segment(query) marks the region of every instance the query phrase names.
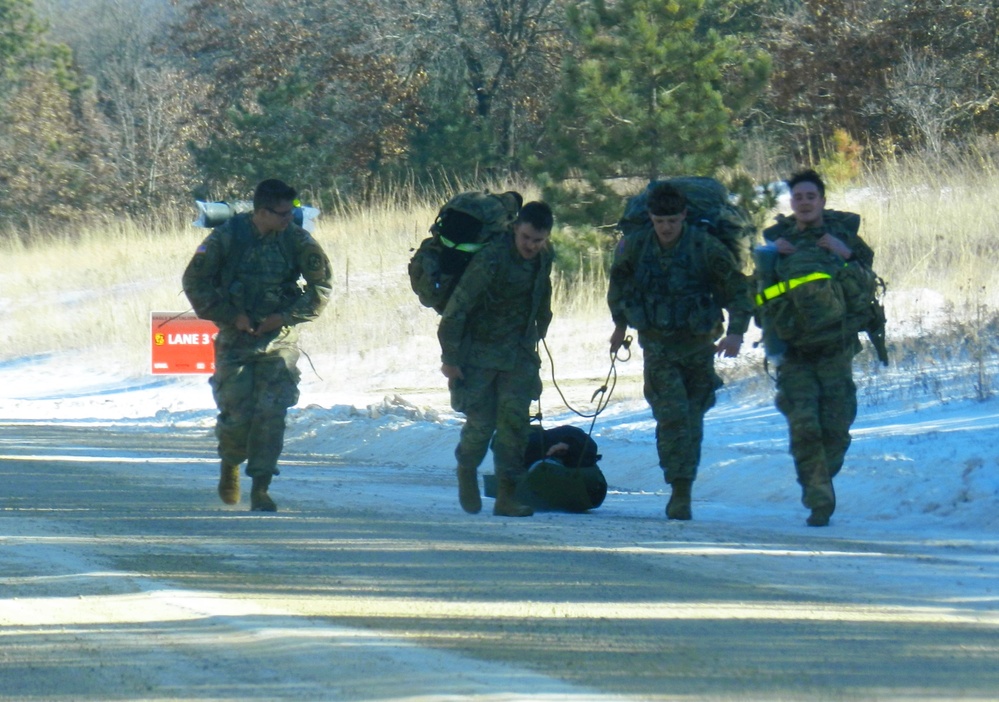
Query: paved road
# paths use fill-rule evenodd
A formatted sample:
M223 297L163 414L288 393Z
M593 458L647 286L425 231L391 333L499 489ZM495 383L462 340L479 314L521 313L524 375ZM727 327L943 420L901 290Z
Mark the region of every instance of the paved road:
M600 511L594 515L541 515L522 521L463 515L454 504L451 475L436 468L346 464L334 458L286 454L287 469L273 489L282 509L276 516L222 506L214 495L215 461L203 427L152 435L133 427L39 424L0 422L0 700L182 699L211 700L565 699L858 700L994 699L999 689L999 616L994 610L999 558L972 545L854 541L815 529L778 534L749 525L679 524ZM940 601L931 583L956 573L970 582L967 601ZM857 589L873 580L884 587Z

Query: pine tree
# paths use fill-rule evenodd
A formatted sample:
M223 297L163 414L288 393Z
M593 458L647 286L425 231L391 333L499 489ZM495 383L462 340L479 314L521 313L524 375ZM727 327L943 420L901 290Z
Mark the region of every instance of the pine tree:
M0 225L23 226L29 219L70 218L89 204L93 193L92 174L97 166L85 143L81 120L80 81L73 68L68 47L48 41L45 36L45 26L38 18L31 0L0 0Z
M535 166L545 190L545 197L557 207L563 221L609 226L620 211L621 200L612 186L613 179L632 178L652 179L677 174L710 175L736 160L737 148L732 135L740 112L764 85L770 66L765 56L741 49L735 36L725 37L706 25L705 0L589 0L578 6L569 18L580 43L578 53L566 61L552 125L550 158Z

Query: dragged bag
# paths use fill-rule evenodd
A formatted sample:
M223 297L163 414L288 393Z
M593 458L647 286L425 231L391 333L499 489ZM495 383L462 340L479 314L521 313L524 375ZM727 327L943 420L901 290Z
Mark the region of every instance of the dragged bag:
M598 466L594 465L576 468L565 465L559 459L549 457L535 463L520 480L516 493L517 500L540 511L552 511L583 512L601 506L607 492L607 482Z

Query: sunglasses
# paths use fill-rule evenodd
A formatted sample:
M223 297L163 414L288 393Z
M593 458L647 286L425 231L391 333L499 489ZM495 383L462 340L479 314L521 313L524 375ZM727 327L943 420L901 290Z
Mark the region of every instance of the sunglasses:
M264 209L276 216L280 218L286 218L292 216L294 212L294 208L282 211L279 211L269 207L265 207Z

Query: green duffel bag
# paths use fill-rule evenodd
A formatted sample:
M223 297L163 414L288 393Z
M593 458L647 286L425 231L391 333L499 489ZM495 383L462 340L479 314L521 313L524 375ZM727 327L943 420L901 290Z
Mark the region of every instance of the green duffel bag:
M529 505L538 511L562 511L576 513L583 512L599 507L604 501L607 491L607 482L599 467L595 465L576 467L567 466L556 458L548 457L534 463L519 479L515 498L520 502ZM487 474L483 476L486 497L495 498L495 476Z

